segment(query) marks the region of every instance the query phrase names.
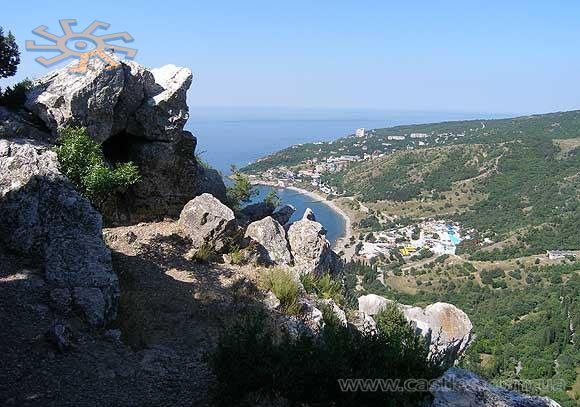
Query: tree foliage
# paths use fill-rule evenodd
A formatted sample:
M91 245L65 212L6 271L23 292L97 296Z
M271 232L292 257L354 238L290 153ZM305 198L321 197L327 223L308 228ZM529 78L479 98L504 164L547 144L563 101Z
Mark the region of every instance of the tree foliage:
M12 110L17 110L23 107L26 100L26 92L30 89L32 85L32 81L28 79L25 79L12 86L8 86L0 95L0 105L8 108Z
M227 188L227 195L228 205L235 210L239 209L243 203L249 202L253 196L257 195L257 192L250 182L249 177L237 170L236 166L232 166L231 173L232 185Z
M5 78L13 76L16 74L17 68L20 62L20 53L14 35L9 31L7 35L4 34L2 27L0 27L0 78Z

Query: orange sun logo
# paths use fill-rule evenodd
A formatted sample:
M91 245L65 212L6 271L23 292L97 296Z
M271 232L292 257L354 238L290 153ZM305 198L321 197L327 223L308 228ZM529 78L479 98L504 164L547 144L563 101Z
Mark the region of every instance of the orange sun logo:
M34 60L47 67L55 64L70 58L78 58L80 63L69 68L69 72L80 73L85 73L90 58L95 57L100 59L107 64L107 68L110 69L117 67L119 63L107 53L107 51L124 53L129 58L134 58L137 53L136 49L126 47L106 42L120 39L126 42L130 42L134 39L129 33L125 32L103 35L95 35L93 32L99 28L108 29L110 24L98 21L93 21L83 32L76 32L70 27L77 24L77 20L73 19L61 19L59 22L64 34L60 37L45 31L49 28L46 26L40 26L33 30L33 33L54 43L52 44L38 44L32 40L26 40L26 49L30 51L58 51L60 54L51 58L39 57Z

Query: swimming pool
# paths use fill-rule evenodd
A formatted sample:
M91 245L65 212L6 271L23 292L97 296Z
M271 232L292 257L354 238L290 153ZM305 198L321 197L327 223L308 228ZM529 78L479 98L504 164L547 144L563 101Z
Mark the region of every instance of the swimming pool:
M463 240L457 236L455 229L453 226L448 226L448 235L450 240L452 244L457 245Z

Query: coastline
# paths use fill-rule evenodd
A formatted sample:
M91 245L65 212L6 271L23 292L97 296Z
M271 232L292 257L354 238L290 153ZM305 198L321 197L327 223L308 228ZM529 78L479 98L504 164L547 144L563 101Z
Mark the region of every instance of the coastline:
M335 203L329 200L324 196L318 193L294 186L285 186L283 188L297 192L310 197L322 203L330 208L334 212L344 219L345 226L343 231L332 247L335 252L344 251L346 254L348 251L345 246L349 241L352 235L352 229L351 220L345 212ZM254 185L262 185L277 188L282 188L274 182L252 180L251 183Z

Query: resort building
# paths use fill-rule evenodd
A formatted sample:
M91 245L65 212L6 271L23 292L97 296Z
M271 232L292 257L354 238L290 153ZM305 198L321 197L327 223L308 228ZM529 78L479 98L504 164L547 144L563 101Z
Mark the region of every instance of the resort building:
M546 254L550 260L555 260L564 259L571 256L571 257L575 257L573 252L569 251L556 250L547 251L547 253Z

